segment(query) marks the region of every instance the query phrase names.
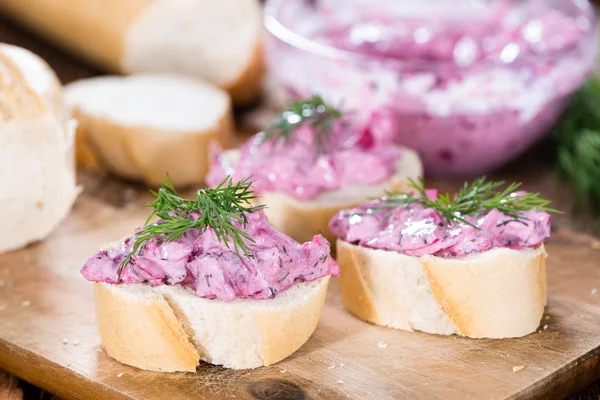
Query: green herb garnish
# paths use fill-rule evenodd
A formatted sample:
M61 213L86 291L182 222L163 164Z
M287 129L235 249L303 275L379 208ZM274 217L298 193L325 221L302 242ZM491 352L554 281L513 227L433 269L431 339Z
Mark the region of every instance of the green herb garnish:
M600 78L593 78L575 94L574 94L566 111L552 133L557 146L556 160L559 177L570 182L573 189L577 203L584 206L592 205L596 212L600 212ZM598 218L597 230L600 230L600 218Z
M276 118L265 130L260 143L264 143L270 141L275 145L281 141L287 146L292 138L295 131L301 126L308 123L315 131L315 138L317 150L317 155L325 152L334 123L342 116L342 112L336 108L326 104L319 95L313 95L310 99L297 101L279 115Z
M145 207L153 209L143 228L134 235L134 243L131 252L127 254L120 264L118 274L120 280L124 268L131 263L133 257L140 253L149 240L156 238L159 242L167 242L174 241L180 238L190 229L198 229L200 234L210 227L218 240L228 248L233 247L238 256L247 256L251 253L247 242L255 243L253 239L244 231L235 226L235 222L247 225L246 213L250 213L265 208L265 205L252 205L253 200L260 197L255 195L251 188L253 182L248 177L234 184L228 175L217 187L198 190L194 200L185 199L179 196L167 174L166 180L157 191L150 191L157 198ZM160 222L148 224L154 216L160 217Z
M523 211L537 210L557 213L561 212L547 207L551 202L540 198L538 193L528 193L518 194L514 193L520 187L522 183L512 183L502 191L496 190L506 183L502 181L494 182L486 182L486 177L482 177L470 184L465 182L462 188L453 197L448 193L438 195L437 200L429 199L422 179L415 181L409 178L411 193L401 192L387 192L382 205L377 207L391 209L390 215L396 210L411 204L416 204L426 208L432 208L440 212L448 222L460 222L476 227L463 216L484 213L496 209L515 220L523 222L527 219L521 215Z

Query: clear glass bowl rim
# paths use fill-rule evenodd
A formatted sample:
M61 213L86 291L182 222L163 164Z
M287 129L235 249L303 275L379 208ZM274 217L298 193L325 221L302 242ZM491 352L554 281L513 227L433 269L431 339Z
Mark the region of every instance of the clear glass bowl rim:
M314 41L293 31L284 25L278 18L279 8L290 2L295 2L303 0L266 0L263 10L263 24L270 35L280 41L298 50L317 56L333 60L350 61L356 63L374 63L383 65L415 63L435 65L438 69L440 65L450 64L455 67L458 65L451 60L403 59L388 57L379 57L334 47ZM498 59L485 59L476 61L464 67L468 68L480 65L513 65L529 61L537 62L556 57L569 52L574 47L568 47L538 55L518 56L515 60L507 64ZM590 21L592 28L580 38L581 42L590 36L595 36L598 29L596 22L596 13L594 8L588 0L577 2L585 4L583 11L585 17Z

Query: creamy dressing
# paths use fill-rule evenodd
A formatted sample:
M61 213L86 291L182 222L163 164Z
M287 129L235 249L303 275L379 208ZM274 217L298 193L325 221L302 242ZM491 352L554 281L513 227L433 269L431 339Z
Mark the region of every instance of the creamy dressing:
M365 204L357 208L340 212L330 221L329 230L341 240L370 248L396 251L412 256L434 255L441 257L460 257L501 247L515 249L531 248L539 245L550 236L551 217L548 213L539 211L528 211L520 213L521 219L517 221L495 209L483 214L463 216L471 225L460 222L449 223L437 210L423 207L419 205L409 205L390 213L390 209L381 209L382 201L377 200Z
M206 180L209 185L216 186L229 174L235 180L250 176L255 180L253 186L258 193L280 191L301 200L313 199L322 192L337 190L355 184L379 184L394 174L394 166L402 155L402 147L392 144L392 139L385 129L381 129L379 122L374 121L367 128L359 129L339 122L334 126L330 142L325 144L325 149L319 152L314 129L308 125L304 125L297 129L288 143L281 141L276 144L269 142L262 143L262 134L254 136L241 147L239 160L234 163L224 154L216 154Z
M320 235L316 235L311 242L301 244L271 227L262 211L256 211L247 215L248 225L236 224L255 240L254 244L247 242L251 249L249 256L238 256L235 251L220 243L210 228L200 234L196 229L190 229L178 240L171 242L159 242L155 239L150 240L141 254L132 258L132 264L125 268L122 277L122 283L146 283L153 286L165 284L182 286L193 289L198 297L230 301L239 298L268 299L289 288L297 282L312 281L327 275L338 275L340 269L330 255L330 246L328 241ZM129 238L114 248L100 251L86 262L81 271L82 275L89 281L117 284L119 264L132 249L133 239Z

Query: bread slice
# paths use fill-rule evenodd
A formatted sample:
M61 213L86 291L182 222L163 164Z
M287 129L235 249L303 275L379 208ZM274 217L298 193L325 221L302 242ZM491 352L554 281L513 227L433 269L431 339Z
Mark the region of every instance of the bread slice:
M85 166L103 166L116 174L129 179L140 180L151 186L158 186L167 171L176 186L184 186L202 183L208 168L208 145L214 140L228 147L233 137L233 128L230 101L227 93L211 85L190 78L161 75L134 75L127 77L106 76L82 80L67 85L65 89L67 105L79 123L77 134L79 138L77 150L81 164Z
M251 102L259 93L265 68L262 53L261 26L261 8L259 0L76 0L0 0L0 12L13 18L41 34L47 39L52 40L111 72L140 73L160 73L181 74L203 79L230 91L234 102L241 104Z
M343 209L353 208L366 201L384 195L386 190L408 190L408 177L415 179L422 176L423 170L421 162L417 153L409 149L404 149L402 156L395 165L395 174L385 181L375 185L352 185L339 190L320 193L317 197L311 200L299 200L283 192L271 192L261 193L260 202L269 206L264 210L271 225L301 243L312 240L314 235L320 233L333 244L336 240L335 236L329 231L328 226L330 220L337 212ZM221 155L227 158L227 163L233 166L239 161L239 150L228 150Z
M197 297L191 290L176 286L163 285L154 287L142 284L115 285L99 283L94 283L97 321L103 344L108 354L123 363L147 370L171 372L178 371L194 371L200 360L234 369L254 368L275 363L291 355L307 341L316 328L324 303L329 280L328 276L311 282L298 283L272 299L264 300L242 299L231 301L214 300Z
M344 305L354 315L371 323L410 331L414 330L443 335L456 334L473 338L507 338L524 336L533 332L538 328L546 304L547 292L545 250L543 245L536 248L519 250L498 248L460 258L442 258L433 256L413 257L396 252L362 247L338 239L337 244L337 261L340 267L340 286Z
M200 0L190 1L158 0L144 10L126 32L122 66L127 73L142 72L180 73L205 79L228 90L236 104L250 103L259 92L261 79L265 69L262 53L261 34L261 9L258 0Z
M0 51L0 177L5 189L0 190L0 208L4 212L3 227L0 231L0 252L16 249L46 237L68 213L78 193L75 180L73 153L73 125L66 122L59 111L63 108L61 86L56 76L42 59L24 49L2 44Z

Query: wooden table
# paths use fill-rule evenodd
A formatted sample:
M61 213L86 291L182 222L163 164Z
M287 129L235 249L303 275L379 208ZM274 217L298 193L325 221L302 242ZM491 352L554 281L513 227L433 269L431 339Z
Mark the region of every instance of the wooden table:
M584 232L592 232L593 222L588 214L578 214L571 212L572 201L568 190L557 185L550 167L543 162L545 148L539 147L497 175L508 180L524 181L526 189L539 191L554 201L556 207L567 211L564 216L555 217L555 225L560 235L562 231L571 240L579 240L577 234L572 235L571 231ZM12 43L29 48L48 60L64 82L97 74L94 69L81 65L59 51L22 33L11 25L2 20L0 24L0 41ZM120 209L127 208L129 204L139 202L140 188L119 182L111 178L103 178L84 172L79 177L85 188L85 192L93 201ZM28 385L23 385L5 374L0 374L0 399L19 399L23 396L33 398L50 398L52 395L45 394ZM598 384L570 399L600 399L600 390ZM258 387L254 389L260 391L279 389L283 393L288 395L302 393L295 390L287 384L281 382L279 386ZM590 363L588 380L598 376L597 364ZM451 182L436 182L441 186L454 186ZM47 387L59 387L61 382L54 382ZM286 398L277 396L277 392L270 398ZM240 378L244 376L232 374L232 377ZM590 258L598 253L590 252ZM24 370L20 376L28 376ZM50 373L48 379L55 379ZM514 379L520 379L516 374ZM557 247L563 246L558 242ZM311 393L316 396L319 392ZM473 385L478 384L475 379Z

